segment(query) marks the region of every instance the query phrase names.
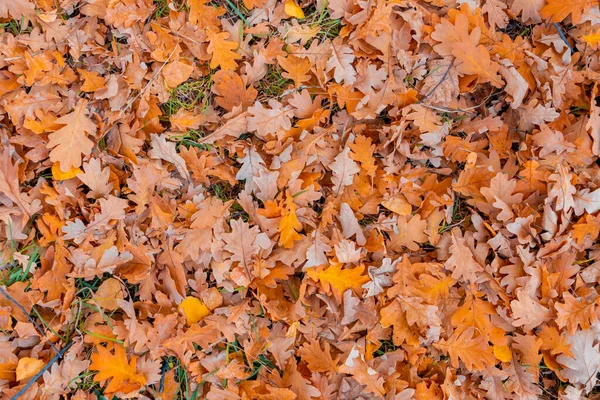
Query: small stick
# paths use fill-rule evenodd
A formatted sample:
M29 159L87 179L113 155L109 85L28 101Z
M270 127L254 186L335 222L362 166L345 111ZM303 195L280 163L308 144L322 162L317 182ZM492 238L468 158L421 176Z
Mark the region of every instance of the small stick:
M419 101L418 100L417 104L423 103L428 97L432 95L437 88L444 82L453 64L450 62L447 68L439 82Z
M4 296L21 310L27 317L32 324L33 324L43 337L47 337L44 331L35 321L27 311L20 303L10 296L4 288L0 286L0 293L4 295ZM56 353L59 353L59 349L50 341L48 341L50 345Z
M20 390L15 395L10 398L10 400L16 400L24 394L43 374L46 371L58 360L63 357L64 353L72 346L74 342L70 342L57 353L38 373L32 377L30 381Z
M557 23L553 23L553 25L557 31L560 37L567 46L571 52L571 54L574 54L576 52L568 41L559 24Z

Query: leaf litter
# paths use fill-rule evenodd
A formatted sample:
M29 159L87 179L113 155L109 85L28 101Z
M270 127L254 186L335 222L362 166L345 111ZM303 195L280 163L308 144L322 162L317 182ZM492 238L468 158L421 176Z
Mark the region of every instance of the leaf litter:
M10 399L176 399L486 399L595 398L600 367L600 186L599 7L596 1L504 1L202 0L13 0L0 3L0 392Z

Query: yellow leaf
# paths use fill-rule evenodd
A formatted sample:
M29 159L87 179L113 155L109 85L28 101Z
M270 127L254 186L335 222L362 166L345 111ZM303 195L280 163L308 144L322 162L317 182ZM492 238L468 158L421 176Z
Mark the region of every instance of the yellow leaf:
M97 347L98 353L92 354L91 359L92 362L88 369L98 371L94 378L95 383L110 379L110 382L105 390L106 394L112 394L116 392L130 393L146 384L146 380L144 376L136 372L136 357L132 355L131 362L128 362L125 348L121 345L115 344L115 352L113 355L106 347L100 346Z
M178 308L186 317L187 321L189 325L195 324L211 313L210 309L200 300L197 298L189 296L184 299L180 304Z
M512 356L511 350L510 350L509 346L505 345L494 345L493 348L493 353L495 357L499 360L503 362L508 362L511 360Z
M340 302L342 295L347 289L351 289L358 294L362 291L362 285L370 279L363 274L365 268L363 264L353 269L342 268L342 264L334 264L325 270L321 267L317 268L311 268L307 270L307 275L312 279L321 283L325 291L332 292L335 297Z
M18 364L16 370L16 377L18 381L22 381L31 377L38 373L46 364L44 361L34 358L25 357L18 360Z
M590 46L595 46L599 44L600 44L600 30L599 28L596 32L592 32L586 35L582 36L582 39Z
M299 18L300 19L305 18L305 15L302 9L298 6L294 0L287 0L284 9L285 13L291 17Z
M53 179L58 181L67 180L73 178L78 174L84 172L79 168L71 167L67 172L63 172L61 169L60 164L58 161L53 164L51 169L52 173Z
M299 240L303 237L296 232L303 230L303 227L296 214L297 207L294 203L292 197L288 196L286 200L286 206L287 212L284 212L277 231L280 232L279 244L285 248L289 248L293 247L294 242Z

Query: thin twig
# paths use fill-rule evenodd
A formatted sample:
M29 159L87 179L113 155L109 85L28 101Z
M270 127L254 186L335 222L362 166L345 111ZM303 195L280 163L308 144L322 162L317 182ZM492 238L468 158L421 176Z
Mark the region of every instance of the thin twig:
M72 346L74 342L70 342L58 352L39 372L31 378L31 380L13 396L9 400L16 400L24 394L43 374L46 371L58 360L63 357L64 353Z
M26 315L29 320L36 328L40 333L43 337L47 337L44 331L35 321L23 306L16 300L10 296L6 290L2 287L0 287L0 293L2 294L10 301L15 305ZM59 349L50 341L48 339L48 342L55 352L55 353L59 353Z
M428 97L432 95L437 88L444 82L448 75L449 71L451 68L453 64L451 63L450 62L447 68L439 82L419 101L416 103L419 104L425 101Z
M569 49L571 52L571 54L574 54L576 52L568 41L559 24L557 23L553 23L553 25L557 31L560 37Z
M438 107L427 104L420 104L424 107L443 112L450 113L462 113L475 117L478 115L475 113L470 112L464 109L458 108Z

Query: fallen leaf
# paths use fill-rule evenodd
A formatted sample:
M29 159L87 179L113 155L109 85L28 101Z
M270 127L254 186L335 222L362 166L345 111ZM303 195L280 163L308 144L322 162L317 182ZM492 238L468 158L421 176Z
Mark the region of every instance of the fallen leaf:
M183 313L185 316L189 325L195 324L201 320L205 317L211 314L210 310L202 301L195 297L188 296L182 301L178 307Z

